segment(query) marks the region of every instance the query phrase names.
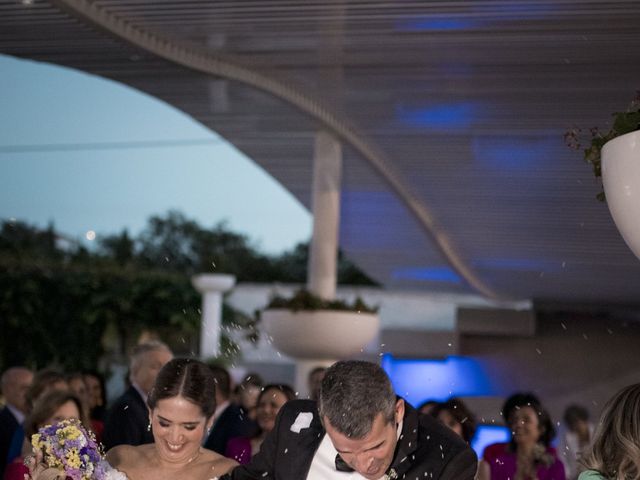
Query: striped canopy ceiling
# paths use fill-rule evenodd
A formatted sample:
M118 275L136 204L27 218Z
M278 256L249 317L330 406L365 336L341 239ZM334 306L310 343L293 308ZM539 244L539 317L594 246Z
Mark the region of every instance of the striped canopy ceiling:
M637 305L640 297L640 261L632 255L613 224L606 206L594 199L600 188L580 154L565 147L562 136L569 126L610 126L612 112L625 108L640 87L640 3L636 0L405 0L316 1L253 0L0 0L0 53L63 65L119 81L166 101L219 133L268 171L301 201L309 207L313 140L318 129L329 130L344 141L344 163L340 244L345 254L386 287L457 293L479 293L499 299L520 299L576 305Z

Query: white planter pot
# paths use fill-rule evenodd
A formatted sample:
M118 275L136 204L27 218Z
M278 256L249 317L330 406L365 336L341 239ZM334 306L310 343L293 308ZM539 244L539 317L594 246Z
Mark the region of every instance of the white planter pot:
M602 178L607 203L612 216L619 231L627 244L636 256L640 259L640 131L636 131L615 138L605 144L602 150Z
M292 357L302 359L338 359L347 358L361 352L359 351L376 336L379 328L379 318L377 314L330 310L304 311L295 312L284 309L269 309L262 312L262 319L266 333L271 336L275 347L282 352Z

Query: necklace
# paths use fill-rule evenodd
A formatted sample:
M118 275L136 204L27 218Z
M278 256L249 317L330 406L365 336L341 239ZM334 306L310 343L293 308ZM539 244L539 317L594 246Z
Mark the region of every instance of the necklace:
M186 463L189 464L195 460L199 457L202 450L202 448L200 447L193 456L188 459Z

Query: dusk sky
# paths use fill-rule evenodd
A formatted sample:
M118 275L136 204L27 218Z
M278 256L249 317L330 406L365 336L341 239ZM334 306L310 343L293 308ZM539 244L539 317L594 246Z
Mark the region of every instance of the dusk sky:
M309 238L311 230L310 215L295 199L257 165L217 135L174 108L154 98L112 81L60 67L0 55L0 219L17 219L45 227L52 220L57 230L85 242L87 231L95 231L96 235L118 233L125 227L134 235L143 228L149 216L177 209L206 227L226 220L230 229L248 235L261 250L268 253L277 253Z

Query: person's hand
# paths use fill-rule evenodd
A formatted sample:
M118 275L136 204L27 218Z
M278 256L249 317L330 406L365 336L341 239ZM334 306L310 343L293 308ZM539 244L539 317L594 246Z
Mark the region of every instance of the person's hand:
M25 475L25 480L64 480L66 476L58 469L50 467L44 463L42 451L38 451L31 455L27 455L24 460L24 465L29 469L29 473Z

